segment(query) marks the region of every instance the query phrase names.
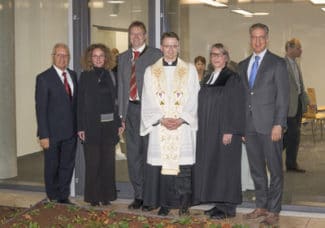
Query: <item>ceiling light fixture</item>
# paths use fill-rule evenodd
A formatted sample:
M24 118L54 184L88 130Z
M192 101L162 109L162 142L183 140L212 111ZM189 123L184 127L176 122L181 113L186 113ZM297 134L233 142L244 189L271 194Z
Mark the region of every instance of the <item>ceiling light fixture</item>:
M116 0L108 0L107 3L114 4L122 4L126 1Z
M219 2L218 1L210 0L200 0L200 2L211 6L218 7L227 7L227 5Z
M256 12L252 14L255 16L266 16L270 14L267 12Z
M309 0L314 4L325 4L325 0Z
M94 2L89 2L88 4L90 8L104 8L104 2L100 1L92 1Z
M235 13L240 14L246 17L252 17L253 15L254 14L250 12L245 10L239 9L235 9L237 10L230 10Z

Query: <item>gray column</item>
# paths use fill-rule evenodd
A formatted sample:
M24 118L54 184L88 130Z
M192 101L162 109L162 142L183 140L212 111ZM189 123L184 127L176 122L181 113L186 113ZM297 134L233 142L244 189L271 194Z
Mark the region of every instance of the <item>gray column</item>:
M15 95L14 54L14 8L12 0L0 0L1 7L0 14L0 29L1 33L0 40L0 112L0 180L17 176L16 141L16 131L15 108Z

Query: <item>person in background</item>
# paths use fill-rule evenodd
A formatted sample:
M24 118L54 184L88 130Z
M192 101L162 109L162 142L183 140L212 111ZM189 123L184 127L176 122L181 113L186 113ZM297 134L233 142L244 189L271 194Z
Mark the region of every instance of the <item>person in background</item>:
M140 134L143 136L149 135L149 139L144 194L144 204L152 208L160 207L158 215L167 216L171 208L179 208L179 215L185 215L189 214L189 208L191 201L191 170L192 166L195 162L195 151L197 124L197 97L200 86L196 69L192 64L185 62L178 57L179 48L179 39L177 34L173 32L165 32L161 38L161 49L163 53L163 57L146 69L144 79L142 100L144 104L141 109L141 123Z
M118 64L118 60L119 50L117 48L113 48L111 49L113 64L114 65L112 69L112 70L114 73L117 79Z
M84 198L85 202L89 202L91 206L106 205L117 198L115 178L115 147L119 140L118 131L121 124L118 114L116 91L116 81L112 71L113 61L109 48L102 44L92 44L85 51L83 62L83 71L80 76L78 98L78 136L83 142L85 162L85 187Z
M193 200L194 204L203 203L214 203L214 207L204 213L214 219L222 219L236 216L236 206L242 202L241 183L241 159L242 137L244 133L245 116L242 114L245 107L244 92L244 88L238 74L230 70L227 66L229 53L222 43L217 43L212 45L210 52L210 61L215 70L203 80L199 94L198 125L196 156L196 162L193 168Z
M269 27L261 23L256 23L251 26L249 30L251 47L253 51L253 54L239 63L239 73L245 88L246 103L245 104L246 113L245 130L245 140L249 164L252 177L254 183L256 200L256 210L244 215L244 219L252 219L263 218L260 225L277 225L279 221L279 213L281 210L281 203L283 191L282 149L283 145L283 131L286 127L287 116L289 100L289 84L287 68L284 59L272 53L266 48L269 41ZM269 185L267 174L267 168L270 173L270 183Z
M285 59L289 75L290 94L289 97L289 108L287 120L287 127L286 131L284 135L284 148L286 152L286 168L287 172L292 172L303 173L307 172L304 169L300 168L297 162L297 156L299 148L300 140L300 131L302 116L307 110L307 106L309 102L307 92L306 94L302 75L300 68L295 59L300 57L302 53L302 49L301 44L299 40L294 38L286 42L285 46L286 54Z
M144 168L145 167L148 138L140 136L140 121L142 88L145 68L154 63L161 57L161 53L159 49L153 48L146 45L147 34L145 24L139 21L135 21L130 24L128 31L131 46L128 50L120 54L118 58L118 95L119 113L122 119L122 126L125 132L129 178L134 190L134 201L129 205L129 209L140 209L143 205ZM149 209L145 207L142 209L146 210Z
M205 57L201 56L197 56L196 58L195 56L194 63L198 73L199 81L202 82L200 81L204 78L206 71L206 61Z
M62 43L58 43L53 47L52 56L53 65L48 69L37 76L36 81L35 99L36 105L37 129L37 134L39 139L40 145L44 151L44 166L45 188L48 199L53 202L72 204L69 199L70 191L70 185L75 164L77 134L76 119L77 97L77 77L75 72L67 68L70 60L70 54L67 45Z

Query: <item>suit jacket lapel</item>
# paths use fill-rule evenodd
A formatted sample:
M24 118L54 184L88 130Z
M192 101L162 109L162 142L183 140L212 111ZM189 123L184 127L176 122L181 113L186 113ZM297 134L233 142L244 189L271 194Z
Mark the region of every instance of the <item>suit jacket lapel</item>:
M64 97L70 101L70 99L65 89L64 85L61 80L59 76L53 66L52 67L53 80L54 82L56 87L60 90L61 90L61 94L64 94ZM76 89L77 88L72 75L71 71L68 70L71 77L73 81L74 85L74 89ZM73 94L73 98L76 95L75 90Z
M249 87L248 82L248 77L247 73L249 65L249 62L251 58L251 57L250 55L247 59L246 57L246 61L245 59L243 65L244 72L243 73L244 77L243 81L244 79L245 86L248 88Z
M262 80L259 78L263 77L260 75L264 73L269 64L269 56L270 54L268 50L267 50L261 62L257 72L256 77L254 84L254 87L258 84L259 80Z

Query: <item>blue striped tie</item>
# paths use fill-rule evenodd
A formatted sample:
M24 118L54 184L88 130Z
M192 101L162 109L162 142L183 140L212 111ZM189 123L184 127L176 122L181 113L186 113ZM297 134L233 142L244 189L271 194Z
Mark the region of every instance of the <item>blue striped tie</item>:
M260 57L259 56L255 56L255 60L252 66L251 73L250 71L249 83L249 87L252 88L253 88L254 83L258 69L259 65L259 61Z

